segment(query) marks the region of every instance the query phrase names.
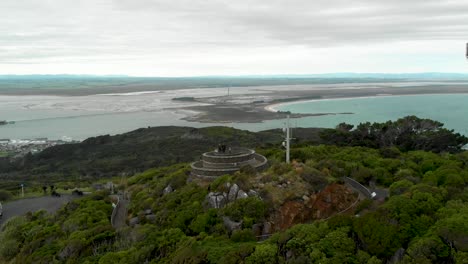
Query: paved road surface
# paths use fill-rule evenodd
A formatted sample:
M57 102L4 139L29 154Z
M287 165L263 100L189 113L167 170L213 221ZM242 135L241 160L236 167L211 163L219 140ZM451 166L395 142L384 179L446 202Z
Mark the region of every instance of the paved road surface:
M114 210L115 210L114 216L112 224L114 228L121 228L127 226L126 221L128 213L128 201L126 200L120 200L119 204L117 206Z
M351 178L347 177L342 177L342 178L345 182L346 183L355 190L362 194L364 198L365 197L371 199L383 200L388 197L389 197L389 193L388 190L376 187L375 184L371 184L373 185L370 189L365 186L364 186L355 180ZM372 192L376 193L376 197L372 197Z
M60 197L45 196L43 197L31 198L18 200L6 203L3 203L3 216L0 220L0 227L8 219L14 216L23 215L30 211L32 212L37 211L43 209L49 212L54 212L58 210L62 205L78 197L70 195L63 195Z

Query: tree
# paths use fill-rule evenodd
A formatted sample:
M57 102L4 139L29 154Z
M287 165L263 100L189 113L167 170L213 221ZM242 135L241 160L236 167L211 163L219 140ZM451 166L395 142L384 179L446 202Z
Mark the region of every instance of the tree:
M347 235L350 231L350 227L343 227L345 228L340 228L327 234L318 244L318 246L323 253L329 258L339 259L343 263L347 263L352 255L353 257L356 247L354 241Z
M4 201L8 200L12 198L12 194L10 192L2 190L0 190L0 201Z
M364 248L371 254L381 257L389 257L398 249L402 246L405 241L405 238L400 229L397 223L376 212L373 212L356 219L354 223L354 227L359 239L363 244Z
M390 187L390 194L393 195L398 195L402 194L412 186L414 185L413 183L405 179L393 183Z
M264 243L265 244L260 244L255 247L255 251L250 256L245 259L245 263L248 264L264 264L277 263L277 251L278 251L276 246L277 245Z
M415 240L411 242L404 258L404 262L411 263L444 263L449 262L450 252L450 247L446 244L437 236L426 236Z
M343 123L339 124L335 130L326 130L321 133L321 138L330 144L334 144L342 146L363 146L373 148L398 147L401 151L422 150L436 152L459 152L463 146L468 143L468 138L453 131L443 128L443 123L427 119L422 119L415 116L409 116L393 121L388 121L384 123L360 123L354 130L351 125Z

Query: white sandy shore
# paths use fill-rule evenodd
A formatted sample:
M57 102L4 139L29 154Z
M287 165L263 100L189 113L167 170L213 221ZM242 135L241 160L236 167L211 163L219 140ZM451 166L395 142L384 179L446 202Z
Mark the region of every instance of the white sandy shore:
M378 94L371 96L350 96L333 98L311 99L293 101L280 103L271 104L264 107L265 110L271 112L275 112L279 111L278 108L281 107L302 103L312 102L323 101L337 101L342 100L365 99L369 98L390 97L402 97L415 96L428 95L441 94L439 93L429 93L407 94L391 94L385 93L387 94ZM442 94L459 94L461 93L457 93L446 92Z
M382 94L378 94L374 96L366 96L346 97L332 98L314 99L300 100L281 103L277 103L269 105L264 107L264 109L270 112L277 112L279 107L280 107L302 103L312 102L321 101L330 101L347 100L358 99L375 98L379 97L400 96L412 96L410 95L402 95ZM420 95L422 94L417 94Z

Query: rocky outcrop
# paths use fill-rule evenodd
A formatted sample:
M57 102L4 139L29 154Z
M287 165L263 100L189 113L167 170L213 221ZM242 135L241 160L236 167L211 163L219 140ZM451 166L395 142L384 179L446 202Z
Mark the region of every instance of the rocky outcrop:
M255 236L259 238L266 238L271 235L274 232L273 228L273 224L270 222L262 222L264 223L259 223L252 225L252 231Z
M225 206L225 205L238 199L242 199L246 198L250 196L258 196L257 192L253 190L249 190L248 193L243 190L236 184L226 183L224 186L226 190L225 192L211 192L206 196L206 200L210 208L221 208Z
M233 221L228 217L223 217L223 223L226 228L229 232L232 232L236 230L240 230L242 227L242 221L238 222Z
M251 197L257 196L258 198L259 195L257 191L253 190L249 190L247 195Z
M163 193L165 195L173 192L174 191L171 185L169 184L168 186L164 188Z
M275 231L284 230L296 224L308 222L315 220L328 218L339 212L345 210L355 203L358 198L357 194L347 187L343 185L335 184L331 184L318 193L307 196L305 194L302 199L287 201L281 205L271 217L271 222L273 222Z
M236 199L243 199L249 197L249 195L245 192L243 190L239 190L237 194Z
M217 192L211 192L207 195L206 199L209 206L209 207L218 209L224 207L227 203L227 195L224 191L223 193Z
M237 196L238 193L240 189L238 185L237 184L233 184L230 188L228 194L228 199L229 201L233 201L236 200Z
M140 221L138 217L134 217L129 220L129 224L132 228L133 227L140 223Z
M347 186L334 183L327 186L320 192L311 194L307 191L293 200L289 200L274 208L267 221L261 223L257 223L252 226L253 233L258 237L262 236L267 236L277 231L284 230L296 224L310 222L314 220L326 219L338 213L352 212L353 206L356 205L359 198L357 193ZM207 204L211 208L222 208L231 202L249 197L259 197L259 193L254 190L243 191L237 184L226 183L218 189L218 192L210 192L206 197ZM291 184L286 184L286 187L280 188L292 188ZM225 225L230 222L224 219ZM255 185L260 188L260 184Z
M146 209L148 210L141 211L139 212L137 217L134 217L129 220L129 224L131 227L135 227L135 226L140 224L142 221L145 222L156 223L156 215L154 215L152 210L150 209Z

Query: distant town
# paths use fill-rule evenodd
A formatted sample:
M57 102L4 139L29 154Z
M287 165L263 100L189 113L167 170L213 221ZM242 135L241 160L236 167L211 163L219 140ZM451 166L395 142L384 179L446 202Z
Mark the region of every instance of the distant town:
M14 124L16 122L12 121L0 120L0 125Z
M64 138L59 140L50 140L46 138L37 138L35 139L20 139L22 140L14 139L0 139L0 158L4 157L21 158L29 153L34 154L40 152L45 149L52 146L64 144L74 143L78 142L68 138Z

